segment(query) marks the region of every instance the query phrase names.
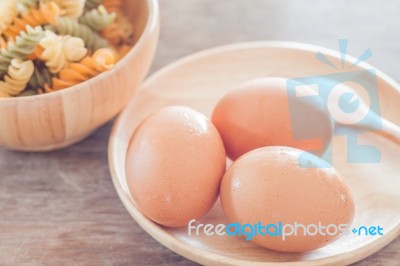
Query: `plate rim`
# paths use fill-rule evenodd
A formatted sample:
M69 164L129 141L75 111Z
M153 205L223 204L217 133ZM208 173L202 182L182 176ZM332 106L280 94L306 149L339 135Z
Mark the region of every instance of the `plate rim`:
M108 159L110 172L113 184L121 201L128 212L141 228L159 243L177 254L195 262L210 265L239 265L266 266L287 265L292 266L307 265L311 266L322 265L347 265L361 260L373 254L400 236L400 220L386 237L379 238L371 243L353 251L344 252L333 256L307 261L279 262L268 262L252 261L233 258L192 247L169 234L160 226L149 219L140 212L139 209L132 205L131 200L126 194L118 180L116 166L114 163L114 150L118 140L117 133L121 124L120 122L127 111L126 107L118 116L112 127L108 145ZM162 67L151 75L142 83L141 88L145 87L154 80L171 70L187 63L207 56L211 56L224 51L233 50L257 48L283 48L311 52L319 51L329 56L340 59L340 54L335 50L315 45L297 42L279 41L258 41L256 42L245 42L229 44L215 47L199 51L185 56ZM376 76L388 83L393 89L400 93L400 84L383 72L367 63L363 62L358 65L362 68L373 68L376 72ZM346 54L346 61L357 59L352 56ZM137 95L135 94L132 99Z

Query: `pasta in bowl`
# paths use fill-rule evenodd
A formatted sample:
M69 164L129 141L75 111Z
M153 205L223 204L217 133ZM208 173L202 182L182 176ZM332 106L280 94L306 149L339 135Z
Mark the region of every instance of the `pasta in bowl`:
M156 0L25 0L0 0L0 146L15 150L30 151L46 151L64 147L83 139L118 113L126 104L147 74L153 59L158 41L159 29L158 5Z

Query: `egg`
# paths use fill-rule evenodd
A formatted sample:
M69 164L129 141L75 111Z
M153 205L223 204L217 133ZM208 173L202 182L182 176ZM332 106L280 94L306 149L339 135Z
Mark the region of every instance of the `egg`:
M176 106L169 106L161 109L143 120L134 132L128 147L126 159L126 173L127 183L131 194L137 206L143 214L158 224L170 227L185 226L190 219L199 219L207 213L215 203L219 193L219 186L223 175L226 169L226 156L223 143L217 130L205 116L196 111L186 107Z
M266 146L289 146L309 151L317 155L323 154L331 139L333 125L321 97L315 96L315 91L308 86L300 86L298 94L293 93L289 94L286 85L287 79L281 78L263 78L246 82L237 86L219 101L214 110L212 120L222 136L228 156L233 160L245 153L254 149Z
M230 223L257 225L259 222L269 229L261 229L261 233L251 238L252 242L272 250L288 252L304 252L319 248L335 240L348 230L353 219L355 210L353 198L344 180L333 167L326 168L326 163L316 156L294 148L277 146L260 148L245 154L234 162L223 177L220 196L223 209ZM303 158L301 164L298 158ZM297 224L297 231L293 230ZM265 230L269 230L269 235Z

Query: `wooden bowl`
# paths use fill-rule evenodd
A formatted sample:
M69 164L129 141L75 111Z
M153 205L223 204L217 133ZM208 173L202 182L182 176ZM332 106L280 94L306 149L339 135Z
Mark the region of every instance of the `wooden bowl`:
M340 54L331 50L303 44L280 42L266 42L232 45L204 51L180 60L157 72L144 83L143 88L131 101L115 123L109 143L109 161L112 178L120 198L130 214L144 230L166 247L187 258L202 264L213 265L278 265L288 263L284 265L344 265L358 261L375 252L400 235L400 192L399 166L400 150L399 146L380 136L373 133L362 133L359 137L359 143L372 144L380 149L382 156L382 162L374 164L350 164L346 162L346 140L342 137L335 137L333 144L333 164L347 180L355 200L356 210L354 226L364 226L381 225L384 229L384 235L379 237L348 235L329 245L320 249L305 253L281 253L262 248L244 240L227 236L188 236L186 227L174 229L160 226L147 218L139 211L128 190L125 178L125 157L129 140L138 123L150 113L165 105L187 105L209 116L218 100L236 84L250 79L267 76L300 77L322 74L334 73L338 71L315 60L316 51L324 53L330 61L337 65L341 65ZM378 84L382 116L400 125L400 86L381 72L377 71ZM199 223L226 223L225 217L218 201L214 207ZM362 64L351 70L370 69L370 65ZM356 59L347 56L345 66L350 66ZM139 238L131 241L141 241Z
M123 4L124 10L131 19L135 29L135 45L127 55L111 70L85 82L64 90L48 94L17 98L10 98L0 99L0 145L9 149L25 151L46 151L60 148L70 145L83 139L112 118L124 108L127 102L143 80L148 72L154 56L159 36L159 13L157 0L125 0Z

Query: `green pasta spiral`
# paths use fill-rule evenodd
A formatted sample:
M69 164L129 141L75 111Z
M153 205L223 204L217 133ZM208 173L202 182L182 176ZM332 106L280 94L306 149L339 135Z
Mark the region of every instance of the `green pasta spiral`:
M110 25L115 21L116 15L115 13L108 13L104 6L100 5L97 9L93 9L87 12L80 18L80 22L85 25L86 25L92 29L92 30L97 32Z
M86 1L85 5L84 10L87 11L97 8L103 1L104 0L86 0Z
M21 32L19 36L16 37L15 43L9 42L7 48L2 48L0 54L0 78L2 78L7 71L12 59L25 59L27 55L31 54L34 50L38 42L43 38L45 34L43 30L40 26L33 28L27 25L27 32Z
M59 17L57 25L53 26L56 32L62 35L70 35L75 37L79 37L84 40L85 44L88 49L95 50L106 47L107 45L107 41L89 27L80 23L73 19L66 17Z
M48 68L44 65L37 62L35 64L35 69L33 74L27 86L31 89L36 90L40 88L44 88L46 83L47 84L51 86L52 81L52 77L53 77Z
M0 0L0 97L21 97L47 93L58 90L65 89L110 69L125 55L133 29L132 24L124 14L121 5L121 0ZM36 27L28 25L41 25Z

